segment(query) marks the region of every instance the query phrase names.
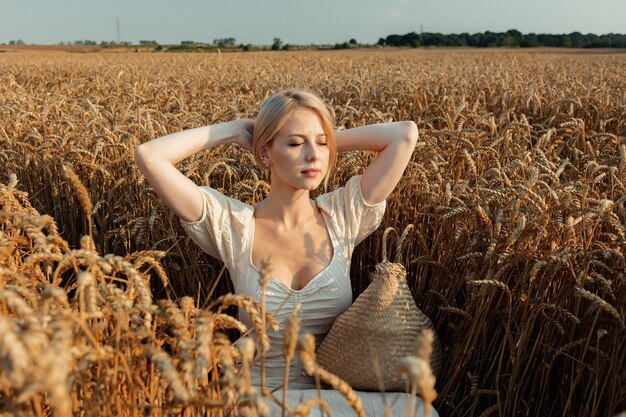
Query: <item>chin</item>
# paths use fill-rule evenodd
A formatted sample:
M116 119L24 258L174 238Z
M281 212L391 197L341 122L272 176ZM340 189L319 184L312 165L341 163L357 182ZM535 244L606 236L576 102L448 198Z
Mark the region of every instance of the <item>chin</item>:
M316 181L314 182L303 183L297 188L306 189L312 191L316 189L320 186L321 182L322 181Z
M295 188L308 190L312 191L316 189L320 186L323 181L323 179L319 179L315 178L316 179L300 179L296 181L295 180L292 184Z
M284 177L280 181L276 176L274 181L281 182L286 186L290 187L294 189L307 190L311 191L315 190L324 182L324 176L321 172L317 177L312 178L308 178L297 174L294 176Z

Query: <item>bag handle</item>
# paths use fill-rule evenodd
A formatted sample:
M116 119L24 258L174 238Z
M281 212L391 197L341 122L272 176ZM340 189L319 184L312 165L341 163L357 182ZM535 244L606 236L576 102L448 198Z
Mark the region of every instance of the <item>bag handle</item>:
M400 260L404 243L409 232L415 228L413 224L408 224L404 229L402 233L396 246L396 252L395 256L394 263L400 263ZM389 262L387 258L387 238L389 233L393 231L397 238L398 234L394 227L387 227L383 233L382 242L382 262Z

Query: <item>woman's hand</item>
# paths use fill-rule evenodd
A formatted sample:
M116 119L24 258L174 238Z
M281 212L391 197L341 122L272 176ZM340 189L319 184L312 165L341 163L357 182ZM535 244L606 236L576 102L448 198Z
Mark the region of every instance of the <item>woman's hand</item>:
M236 124L237 135L233 141L238 144L252 153L253 136L254 128L254 119L239 119L232 122Z

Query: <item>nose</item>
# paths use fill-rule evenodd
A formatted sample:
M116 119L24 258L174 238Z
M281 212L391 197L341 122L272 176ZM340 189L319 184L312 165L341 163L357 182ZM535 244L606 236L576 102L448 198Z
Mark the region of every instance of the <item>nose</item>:
M306 157L307 162L317 161L319 159L320 155L320 150L318 146L314 145L310 147L309 148Z

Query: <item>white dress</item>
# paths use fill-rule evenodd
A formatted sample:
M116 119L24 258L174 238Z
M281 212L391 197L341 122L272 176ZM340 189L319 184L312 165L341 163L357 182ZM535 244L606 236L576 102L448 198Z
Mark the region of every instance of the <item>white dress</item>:
M317 197L315 201L321 211L333 245L333 254L330 263L301 290L295 290L274 278L270 281L266 295L266 307L276 318L282 329L286 319L292 312L296 303L300 303L301 333L313 333L318 347L336 318L352 304L350 273L351 255L356 245L377 229L381 222L386 208L386 201L371 206L363 200L360 184L361 175L351 177L344 187ZM251 256L254 231L253 206L223 195L213 188L201 186L204 203L203 213L200 219L194 222L179 221L194 242L210 255L223 261L228 270L236 293L249 295L260 301L261 289L259 283L260 271L253 265ZM287 405L292 406L318 396L313 378L306 375L297 353L290 364ZM385 402L392 405L393 415L406 415L410 394L367 392L358 392L367 416L383 416ZM281 333L269 330L270 349L265 353L266 385L271 390L282 385L284 381L284 359ZM337 390L322 390L322 395L328 404L334 416L355 416L354 412ZM260 361L258 357L251 373L253 385L260 386ZM249 328L253 327L248 313L240 309L239 318ZM419 396L416 400L416 416L422 416L425 408ZM320 415L317 406L309 416ZM282 400L282 390L274 394ZM270 404L278 414L280 407ZM432 416L439 416L433 409Z

